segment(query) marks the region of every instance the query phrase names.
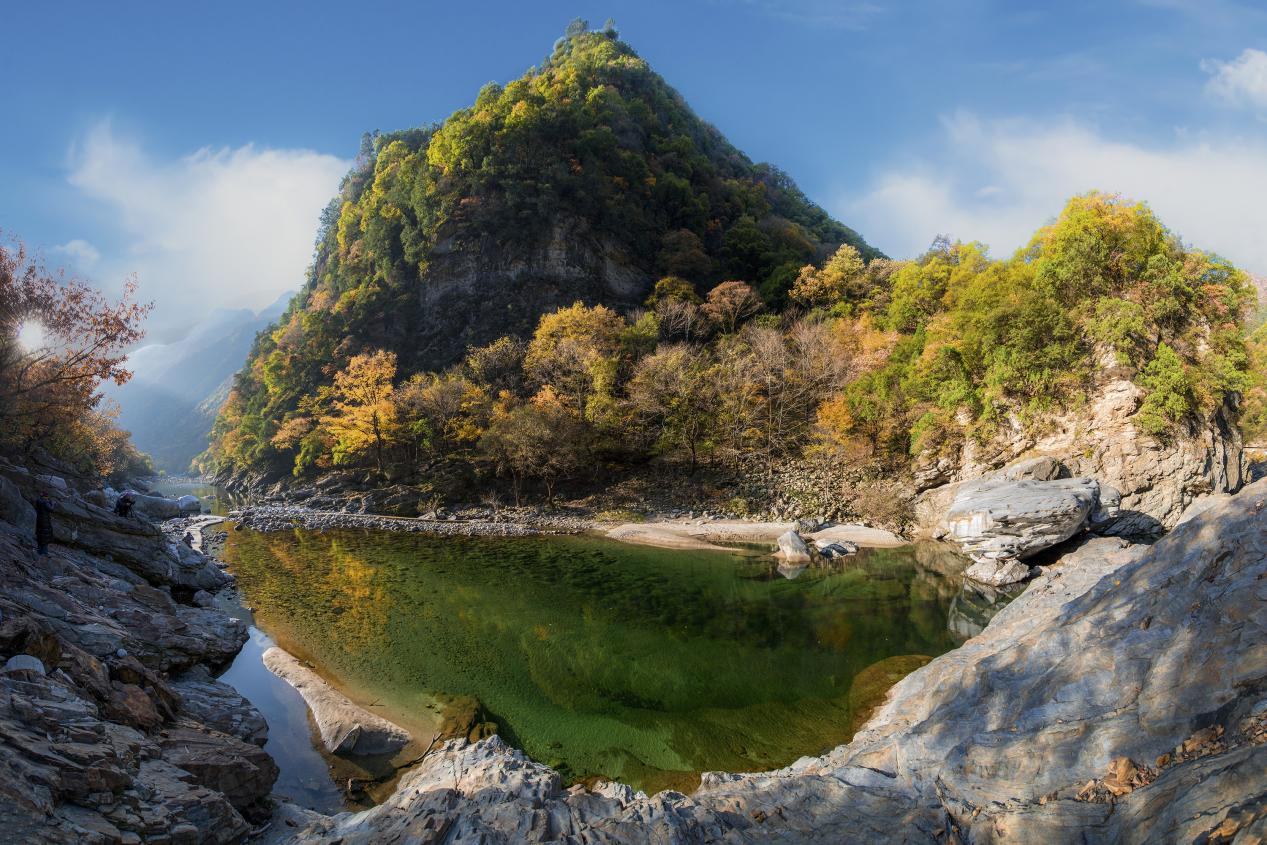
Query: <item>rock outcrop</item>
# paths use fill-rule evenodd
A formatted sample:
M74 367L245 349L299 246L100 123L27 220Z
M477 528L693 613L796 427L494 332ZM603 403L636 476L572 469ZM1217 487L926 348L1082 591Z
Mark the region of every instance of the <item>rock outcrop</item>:
M995 436L985 443L969 437L954 447L918 455L913 469L918 487L924 492L916 503L918 522L923 534L935 533L936 525L928 521L927 512L939 510L935 500L947 498L947 486L983 475L1026 456L1061 462L1073 476L1092 477L1120 492L1122 513L1110 531L1119 536L1156 534L1177 524L1185 508L1202 494L1234 492L1244 483L1241 438L1231 413L1223 408L1163 443L1136 426L1136 416L1144 397L1143 390L1122 376L1112 361L1103 361L1102 376L1085 403L1041 421L1041 425L1027 425L1018 417L1003 419Z
M373 755L393 753L404 747L411 740L407 731L353 703L318 675L281 648L271 647L263 654L263 661L266 667L296 689L307 703L325 748L328 752L362 755Z
M56 506L53 520L54 542L60 546L109 557L151 584L191 590L219 590L233 580L218 567L212 559L170 542L159 527L143 516L121 517L81 496L54 492L52 498ZM7 481L7 486L0 486L0 504L15 499L34 500L40 489L49 487L21 468L0 462L0 479ZM14 510L13 518L3 517L7 523L21 530L33 525L34 515L32 510L28 521L17 502L4 508ZM181 515L178 508L173 515Z
M1257 841L1267 834L1267 556L1267 482L1258 482L1179 527L1153 546L1129 546L1116 538L1093 538L1044 572L972 640L909 675L892 689L887 702L847 745L771 773L737 775L705 773L700 789L689 797L671 791L648 797L618 785L563 789L558 774L494 739L449 742L405 776L395 796L371 811L330 817L284 807L265 839L271 843L365 843L386 841L630 843L773 842L1131 843Z
M216 611L186 605L174 598L189 581L158 528L142 520L125 520L80 499L73 488L56 488L55 537L49 557L36 557L23 511L13 493L22 486L52 488L7 464L0 469L0 627L0 659L9 669L0 673L0 826L5 841L55 843L240 842L265 815L278 768L262 749L267 730L257 710L206 670L232 659L246 639L245 625ZM218 585L229 580L216 569Z

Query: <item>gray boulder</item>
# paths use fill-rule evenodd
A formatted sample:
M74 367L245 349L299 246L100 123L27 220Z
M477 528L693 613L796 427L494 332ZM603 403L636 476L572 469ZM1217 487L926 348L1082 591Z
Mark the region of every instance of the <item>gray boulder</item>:
M201 513L202 507L200 499L196 496L192 495L185 495L176 499L176 505L181 512L187 514L196 514Z
M0 672L7 674L18 672L33 672L39 675L46 675L45 665L38 658L28 654L19 654L11 657L6 661Z
M1018 560L1071 538L1085 527L1099 499L1099 485L1094 479L1038 480L1010 481L1004 478L989 478L961 484L946 516L947 534L977 563L964 574L985 583L999 585L1024 579L1030 570Z
M820 555L828 559L852 555L858 552L859 546L851 541L847 540L830 540L823 539L815 541L815 545Z
M162 520L187 515L179 504L179 500L160 496L135 493L135 510L155 520Z
M808 562L811 558L809 548L796 530L792 529L786 532L777 539L779 550L778 554L786 561L791 562L803 561Z

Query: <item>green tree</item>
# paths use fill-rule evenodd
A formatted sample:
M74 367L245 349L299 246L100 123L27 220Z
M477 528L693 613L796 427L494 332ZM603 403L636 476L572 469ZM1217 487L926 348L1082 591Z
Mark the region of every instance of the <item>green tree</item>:
M1190 417L1197 410L1194 385L1189 369L1178 355L1169 345L1163 343L1158 346L1156 357L1144 367L1139 379L1140 386L1147 392L1137 415L1140 427L1153 436L1165 436Z
M524 361L524 369L538 385L551 387L567 406L579 415L586 415L592 401L610 398L615 387L615 382L626 324L620 316L604 306L587 307L580 301L571 306L543 316L528 346Z

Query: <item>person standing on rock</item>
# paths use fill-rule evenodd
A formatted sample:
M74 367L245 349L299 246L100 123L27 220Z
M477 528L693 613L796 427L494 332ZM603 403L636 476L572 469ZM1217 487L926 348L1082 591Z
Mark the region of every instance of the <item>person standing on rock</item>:
M133 495L129 492L125 492L117 499L114 512L118 515L124 517L130 517L133 505L135 501Z
M34 504L36 513L35 536L38 556L48 556L48 546L53 537L52 513L55 509L55 503L51 500L47 491L41 491Z

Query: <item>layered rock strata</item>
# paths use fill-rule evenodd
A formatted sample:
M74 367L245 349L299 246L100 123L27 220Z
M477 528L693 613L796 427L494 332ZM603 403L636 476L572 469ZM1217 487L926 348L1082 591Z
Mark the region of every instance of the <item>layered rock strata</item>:
M20 487L50 489L49 484L7 465L0 469L0 654L7 668L0 672L0 830L5 841L58 843L241 842L270 812L269 796L279 770L262 747L268 732L260 713L230 687L214 679L207 668L223 665L237 653L247 636L245 625L219 612L179 601L196 587L216 588L231 581L208 557L174 551L157 526L142 518L125 520L81 499L71 486L55 488L54 540L48 557L37 556L30 538L29 506Z

